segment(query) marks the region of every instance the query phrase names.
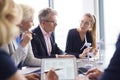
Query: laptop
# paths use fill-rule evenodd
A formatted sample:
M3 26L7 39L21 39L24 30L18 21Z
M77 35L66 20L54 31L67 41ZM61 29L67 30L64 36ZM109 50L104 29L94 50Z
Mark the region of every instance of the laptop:
M76 58L44 58L43 60L42 58L41 69L41 80L46 80L46 76L45 78L46 74L46 72L50 70L50 69L54 69L59 78L59 80L75 80L75 76L76 77L78 73L77 74L77 69Z

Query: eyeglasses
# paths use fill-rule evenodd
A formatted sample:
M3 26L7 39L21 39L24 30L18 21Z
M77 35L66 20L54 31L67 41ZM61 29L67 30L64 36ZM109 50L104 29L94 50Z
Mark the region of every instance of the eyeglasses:
M85 24L83 25L88 26L92 23L90 22L89 22L81 20L81 24Z
M52 24L57 24L57 22L56 21L45 20L43 21L54 23Z

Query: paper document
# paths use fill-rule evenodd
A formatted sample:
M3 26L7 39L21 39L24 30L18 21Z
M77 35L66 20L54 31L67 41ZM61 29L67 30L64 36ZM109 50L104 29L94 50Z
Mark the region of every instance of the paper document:
M40 67L28 67L24 68L21 70L18 71L22 74L26 74L37 71L38 70L40 70Z
M76 59L74 58L56 58L52 59L43 59L42 61L41 72L43 73L47 70L50 70L51 68L55 69L55 71L59 77L59 80L74 80L76 76L77 72L76 63ZM46 74L41 74L42 76L41 75L42 79L43 80L45 80L45 76Z

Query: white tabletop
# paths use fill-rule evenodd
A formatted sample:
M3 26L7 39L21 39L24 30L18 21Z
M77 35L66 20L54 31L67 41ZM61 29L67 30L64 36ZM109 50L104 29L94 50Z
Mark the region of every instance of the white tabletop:
M35 71L40 70L40 67L24 67L20 70L18 71L22 74L27 74Z

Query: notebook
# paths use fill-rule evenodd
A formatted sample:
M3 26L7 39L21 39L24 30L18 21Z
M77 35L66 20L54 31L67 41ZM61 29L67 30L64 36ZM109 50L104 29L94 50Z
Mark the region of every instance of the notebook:
M41 80L46 80L45 76L45 74L46 76L45 71L49 71L52 67L54 70L57 70L55 71L58 76L59 76L59 80L75 80L75 78L77 75L78 74L77 71L76 58L46 58L48 59L44 58L46 59L42 59L41 68Z

